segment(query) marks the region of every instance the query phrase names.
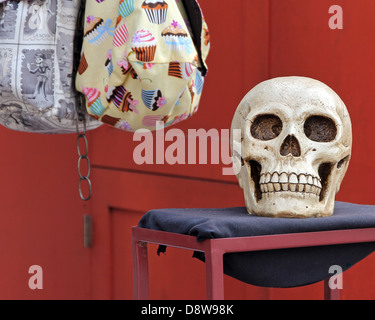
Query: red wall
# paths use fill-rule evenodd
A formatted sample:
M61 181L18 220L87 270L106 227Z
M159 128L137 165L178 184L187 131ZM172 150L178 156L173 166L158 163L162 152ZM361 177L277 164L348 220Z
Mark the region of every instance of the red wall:
M0 142L2 153L0 160L0 201L1 205L0 240L0 299L115 299L132 297L132 279L130 237L130 229L147 210L164 207L222 207L243 205L243 197L234 177L223 176L221 172L223 165L136 165L133 160L133 149L139 142L132 142L132 135L109 127L102 127L89 133L90 152L92 164L93 199L87 203L80 201L77 194L77 160L74 135L49 135L25 134L0 128ZM229 9L227 0L200 0L211 34L212 47L208 62L209 72L199 112L192 118L176 126L186 132L190 128L223 129L229 128L236 107L244 95L256 84L271 77L293 75L313 77L328 84L342 97L350 113L353 126L353 154L349 169L337 198L338 200L364 204L374 204L375 174L372 163L375 156L373 124L375 92L373 88L375 81L374 63L375 45L372 39L375 30L372 15L375 9L375 1L324 0L231 0ZM156 257L155 248L151 246L150 253L151 283L151 298L164 299L201 299L205 298L204 279L204 264L191 258L191 252L168 249L166 256ZM254 287L227 277L225 281L227 299L322 299L322 283L305 288L285 289L269 289ZM373 268L375 264L375 256L371 255L345 273L342 297L348 299L375 299ZM82 245L82 217L85 213L93 216L94 230L93 248L87 250ZM43 290L31 290L28 286L28 268L34 264L42 266L44 273ZM330 5L342 5L344 16L344 30L331 30L328 25Z

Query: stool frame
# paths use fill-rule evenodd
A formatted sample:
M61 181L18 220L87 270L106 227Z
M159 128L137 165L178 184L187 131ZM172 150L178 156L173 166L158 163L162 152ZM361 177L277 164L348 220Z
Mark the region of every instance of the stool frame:
M207 300L224 300L224 288L223 255L226 253L281 249L357 243L375 242L375 228L366 228L298 233L229 238L208 239L200 242L197 241L195 236L191 236L168 232L135 227L132 227L132 234L133 265L134 279L134 299L139 300L145 300L149 299L149 279L148 262L147 243L149 243L190 250L204 252L205 256L206 270L206 292ZM331 289L329 286L329 278L324 281L324 300L340 300L339 289Z

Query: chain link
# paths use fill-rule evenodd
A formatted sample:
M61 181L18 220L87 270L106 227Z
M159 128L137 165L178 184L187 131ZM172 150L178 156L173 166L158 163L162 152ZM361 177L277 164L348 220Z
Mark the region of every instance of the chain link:
M84 99L81 94L77 94L76 103L76 109L77 117L76 121L77 139L76 143L78 156L78 164L77 166L79 178L78 188L80 197L83 201L87 201L91 199L92 193L92 186L90 178L91 168L90 160L88 156L88 141L86 135L86 118L83 112L84 104ZM87 173L84 175L82 172L82 161L86 161L87 167ZM82 190L83 189L82 185L84 181L88 189L88 193L85 197ZM80 131L80 123L84 124L83 125L83 129ZM83 141L84 150L81 150L81 143Z
M78 159L78 172L80 179L84 179L86 176L87 178L90 176L91 170L90 160L88 156L88 144L86 136L82 134L78 134L77 141L77 149L79 158ZM81 164L83 160L85 160L87 165L87 174L85 175L82 174L81 169ZM81 142L79 141L83 139L85 143L85 154L81 154L80 147L79 148L80 143Z
M91 166L88 154L88 143L86 135L86 118L84 110L85 110L85 99L83 95L77 92L76 95L76 117L77 145L78 161L77 168L79 177L78 188L80 198L84 201L90 200L92 195L92 187L90 178ZM84 24L84 15L86 0L81 0L80 7L77 18L77 25L74 43L74 49L73 70L74 76L74 80L78 69L81 54ZM86 176L82 172L82 162L86 161L87 169ZM87 184L88 194L85 196L83 192L83 184ZM81 146L82 141L84 149L81 153ZM75 83L73 79L72 86L73 88Z

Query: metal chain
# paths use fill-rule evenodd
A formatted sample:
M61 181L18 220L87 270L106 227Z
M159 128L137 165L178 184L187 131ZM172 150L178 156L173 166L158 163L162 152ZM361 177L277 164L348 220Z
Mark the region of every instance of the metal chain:
M88 143L86 135L85 97L80 93L76 91L76 121L77 141L76 141L78 157L78 164L77 166L79 178L78 187L80 198L84 201L90 200L92 195L92 187L90 178L91 168L90 160L88 156ZM72 87L74 87L74 82L80 61L82 45L84 22L84 15L86 0L81 0L80 7L78 12L76 32L74 42L74 47L73 72L74 73ZM82 172L82 162L86 161L87 167L87 173L85 176ZM87 196L84 195L82 189L84 183L87 184L88 192ZM81 153L81 141L84 145L84 149ZM82 124L82 128L80 131L80 124Z
M83 201L87 201L91 199L92 193L92 186L90 178L91 168L90 160L88 156L88 141L86 135L86 119L85 115L83 111L84 105L84 99L82 95L78 93L76 101L76 110L77 116L76 121L77 139L76 143L77 147L78 159L78 164L77 166L79 178L78 187L80 197ZM83 195L82 186L83 182L87 183L88 191L88 196ZM87 162L87 171L86 175L83 174L81 169L83 160ZM85 142L84 143L84 149L81 153L81 141ZM84 129L80 130L79 122L83 124L83 128Z

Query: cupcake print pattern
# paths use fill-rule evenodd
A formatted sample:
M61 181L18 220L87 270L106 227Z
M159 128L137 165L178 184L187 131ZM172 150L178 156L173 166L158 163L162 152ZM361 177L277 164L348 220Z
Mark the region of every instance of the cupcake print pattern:
M201 94L203 89L204 81L204 79L200 71L198 70L197 69L195 84L197 90L197 94Z
M179 51L186 50L189 54L192 50L192 43L187 33L183 28L182 25L177 22L178 21L173 20L173 22L163 30L161 34L164 40L167 45L171 50Z
M156 90L142 90L142 100L146 107L153 111L155 111L162 107L166 104L166 100L159 89L154 89Z
M99 117L104 113L105 109L105 108L102 103L100 97L100 92L98 89L94 88L83 87L82 90L83 93L86 97L87 101L87 105L91 114L93 114Z
M78 69L78 73L81 75L87 70L88 66L88 64L84 53L82 53L81 58L81 59Z
M86 97L86 106L90 115L111 126L127 131L134 131L140 128L155 129L156 122L161 121L166 127L190 117L198 107L203 89L207 51L210 42L209 32L202 17L201 34L193 24L199 17L199 9L195 1L169 0L96 0L87 2L85 10L84 43L77 75L77 85ZM186 7L191 5L197 16L190 20Z
M192 75L195 70L194 64L190 63L181 63L177 61L175 61L169 63L168 75L174 77L181 79L189 79Z
M106 40L109 35L113 35L115 27L111 27L112 21L111 19L107 19L104 23L104 21L102 18L93 16L94 15L91 15L86 18L86 23L84 31L84 35L88 42L96 46L100 45L100 44Z
M121 71L122 75L126 75L128 72L132 70L132 66L129 62L126 56L126 52L124 52L123 57L123 58L118 61L117 64L121 69Z
M165 22L166 20L167 13L168 9L168 5L165 1L155 0L145 0L142 5L142 9L144 9L149 21L152 23L157 24L161 24Z
M119 15L123 18L125 18L131 15L134 11L134 0L121 0L119 4Z
M108 91L107 96L107 100L108 102L112 102L121 112L127 112L132 111L136 113L139 111L135 108L138 104L138 100L133 99L131 92L127 91L124 86L119 86L117 87L113 87Z
M125 44L126 44L127 41L129 36L129 31L124 21L123 23L121 23L117 26L113 41L114 48L115 47L119 47Z
M120 119L121 118L116 118L108 115L104 115L101 120L102 122L112 126L116 126Z
M147 116L143 117L142 121L142 125L146 127L155 127L157 123L157 122L162 121L162 119L163 117L159 115L160 116L156 116L152 115L151 116Z
M113 71L112 54L112 49L108 49L110 50L108 51L105 63L105 67L108 72L109 75L111 75Z
M149 62L154 60L157 45L157 41L155 37L151 34L151 32L144 28L142 28L135 33L132 39L132 49L136 54L136 58L141 61L145 62Z

